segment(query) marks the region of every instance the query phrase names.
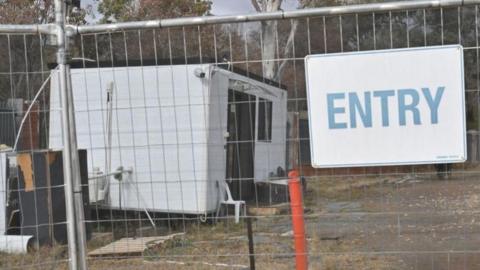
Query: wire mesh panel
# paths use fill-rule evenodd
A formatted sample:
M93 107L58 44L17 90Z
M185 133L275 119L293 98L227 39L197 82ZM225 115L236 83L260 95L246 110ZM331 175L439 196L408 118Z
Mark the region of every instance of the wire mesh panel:
M63 255L67 244L66 233L65 200L62 170L62 153L48 150L48 136L49 128L48 121L50 113L49 90L50 68L48 63L53 63L52 47L47 46L47 36L24 34L0 35L0 41L2 48L0 65L1 69L0 112L1 137L0 146L0 249L0 268L5 269L20 269L65 268L68 258Z
M469 209L466 203L474 194L466 195L475 178L475 160L462 165L422 166L313 170L309 166L309 150L307 124L303 58L308 54L371 50L461 43L465 48L466 74L477 74L475 57L468 56L476 51L476 43L469 44L476 36L476 8L454 8L308 18L263 23L257 22L237 24L187 27L99 34L81 36L82 57L94 60L79 64L79 73L92 72L105 85L113 80L113 104L111 108L113 117L122 119L131 130L112 123L112 134L104 133L98 142L112 137L120 152L130 148L131 165L125 160L113 166L133 167L131 182L137 187L129 190L109 178L111 203L96 203L99 220L93 221L110 231L114 225L122 231L118 237L140 236L148 231L137 231L138 226L152 227L151 222L163 224L169 233L184 232L175 246L143 254L150 264L176 267L213 267L220 262L228 267L249 265L245 228L216 220L235 220L233 208L223 217L228 200L219 197L225 182L234 201L244 200L254 221L255 260L260 268L293 267L289 211L282 209L282 203L288 202L288 192L281 180L286 179L286 172L299 162L305 183L310 262L312 268L417 268L464 267L468 269L475 264L475 247L467 248L469 240L465 238L474 227L475 207ZM469 153L475 144L477 98L468 96L467 100L469 113ZM107 86L98 85L86 89L104 96L102 115L108 116ZM122 91L129 92L127 111L123 117L119 111ZM153 134L157 128L158 135L143 139L143 145L132 145L144 133ZM467 93L477 93L475 77L467 83ZM133 204L129 206L126 197L138 191L141 198L133 198ZM150 114L137 106L154 107L159 115ZM446 239L454 238L461 249L455 250ZM266 23L274 24L273 33L264 33ZM139 176L143 161L149 173ZM212 199L212 208L202 208L205 202ZM91 158L92 166L102 167L103 160L97 163ZM203 224L198 215L206 215L207 224ZM85 147L93 154L92 141ZM145 184L154 193L142 191ZM220 219L216 217L216 207L220 207ZM160 97L148 97L150 90ZM111 78L108 73L116 73L121 76ZM128 138L128 142L116 144L123 138ZM169 207L162 209L160 200ZM460 208L465 217L457 216ZM450 191L454 185L459 191ZM460 185L468 188L461 192ZM155 139L160 147L155 149Z
M480 157L479 79L478 6L457 7L304 17L272 21L201 25L79 34L72 39L70 72L74 103L88 246L88 265L91 269L249 269L253 262L258 269L295 269L291 210L289 204L288 171L298 169L302 182L309 269L477 269L479 265L478 164ZM468 158L465 163L428 165L317 169L311 167L304 59L306 55L416 47L461 44L464 51ZM0 241L0 268L62 269L67 267L64 189L61 152L63 128L61 118L62 94L51 48L44 35L0 35L4 56L0 62L0 143L5 150L0 155L0 203L0 225L5 224L5 242ZM29 249L14 253L7 248L13 244Z

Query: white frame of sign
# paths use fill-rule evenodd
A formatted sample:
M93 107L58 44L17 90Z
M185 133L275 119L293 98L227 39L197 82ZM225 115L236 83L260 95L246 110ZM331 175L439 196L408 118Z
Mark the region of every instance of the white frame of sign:
M465 84L464 62L463 49L462 45L447 45L445 46L440 46L420 47L412 48L392 49L384 50L362 51L355 52L337 53L313 55L309 55L305 57L305 72L306 78L307 98L309 122L310 146L312 165L315 168L324 168L347 167L385 166L394 165L413 165L426 164L449 163L456 163L465 162L467 157L466 132L466 115ZM390 153L390 158L379 160L375 160L366 158L358 157L355 159L348 160L348 156L346 162L339 162L340 158L338 155L345 155L344 152L338 154L333 152L332 150L325 150L326 154L322 158L321 162L319 162L318 154L319 150L314 148L321 146L321 140L325 140L325 136L322 137L317 134L314 135L313 133L321 133L320 129L324 128L319 123L312 124L313 121L321 119L322 121L328 117L324 116L320 116L312 117L312 109L317 113L322 110L327 110L325 109L319 109L322 103L318 101L325 101L322 95L327 96L325 91L330 91L317 86L319 85L329 85L335 79L325 75L318 74L318 70L327 70L329 64L336 67L328 70L335 70L332 72L337 72L341 65L331 64L335 62L328 63L333 57L337 57L339 63L347 61L340 58L347 57L351 57L348 63L352 63L353 56L363 56L370 55L372 59L373 63L378 63L373 61L379 61L380 64L383 59L394 59L395 56L392 56L392 54L411 52L422 52L412 57L426 58L429 53L433 55L439 52L439 50L446 50L445 54L450 53L448 61L457 61L461 68L453 67L446 69L450 73L461 74L461 79L458 81L458 76L454 75L450 77L455 86L457 82L461 84L454 87L454 93L456 94L449 93L449 95L457 95L457 90L461 96L455 98L457 107L461 106L462 111L461 113L458 109L457 114L461 114L461 124L462 134L458 131L455 135L449 134L458 139L461 135L463 138L463 144L459 141L451 148L455 147L456 151L451 153L447 153L443 155L438 154L437 156L431 158L415 159L416 158L408 159L399 157L397 161L393 158L394 154ZM421 65L418 69L427 74L431 69L424 69L429 65L434 65L429 62L425 61L423 66L413 59L410 59L404 62L413 62L415 66ZM337 155L336 157L332 158L333 162L325 162L327 158L324 157L327 155ZM351 81L355 81L357 74L353 75L346 75L345 77ZM309 79L309 68L312 73L314 68L316 72L315 80L310 73L311 82ZM363 85L355 89L353 93L362 93L359 91L367 91L361 88ZM342 86L344 84L343 80L336 80L335 84ZM407 71L404 75L398 75L399 79L403 84L402 76L406 76ZM315 68L311 66L313 61L317 60ZM376 89L367 89L370 91L382 89L381 87ZM345 91L352 90L352 87L344 89ZM345 108L349 107L345 105L344 114L348 113ZM432 77L427 77L427 81L435 75L429 74ZM354 144L350 146L353 150L356 145ZM387 56L378 57L379 54L383 54ZM392 67L395 63L388 62ZM335 137L335 139L340 140L341 136L339 137ZM332 142L331 138L328 141L330 145ZM419 76L423 76L423 73L419 72ZM324 61L324 66L321 66L322 61ZM382 88L385 89L397 89L395 88ZM377 114L373 113L374 116L379 114L377 110ZM328 79L324 81L320 81L325 78ZM359 61L365 62L365 59ZM447 62L449 64L455 62ZM351 67L351 71L355 70ZM335 87L336 91L340 91ZM401 112L397 112L399 116ZM381 77L381 74L376 75ZM365 78L364 82L368 80ZM390 72L389 70L384 72ZM368 85L371 83L365 83ZM312 91L318 91L315 93ZM438 106L437 108L437 114L438 112ZM317 115L323 115L322 113ZM389 76L394 76L390 74ZM399 103L399 101L394 101Z

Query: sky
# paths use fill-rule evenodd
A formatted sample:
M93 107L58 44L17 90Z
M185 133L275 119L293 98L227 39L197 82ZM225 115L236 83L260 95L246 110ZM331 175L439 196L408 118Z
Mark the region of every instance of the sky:
M243 14L248 13L255 12L250 0L213 0L212 13L215 15L239 14ZM297 0L283 0L282 9L287 10L297 9L296 8L298 4Z
M255 12L250 0L212 0L213 3L212 8L212 14L217 15L240 14L243 14ZM92 15L86 20L90 23L93 23L99 20L100 16L97 10L98 0L82 0L81 3L84 8L90 7L92 11ZM297 9L296 8L298 4L297 0L283 0L282 9L287 10Z

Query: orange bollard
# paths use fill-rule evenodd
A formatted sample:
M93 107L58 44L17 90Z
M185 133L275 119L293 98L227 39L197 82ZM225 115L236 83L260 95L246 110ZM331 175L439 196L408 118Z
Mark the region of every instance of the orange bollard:
M290 201L292 216L292 223L294 239L295 246L296 260L296 270L308 270L307 246L305 234L304 215L303 209L302 192L301 182L299 178L298 170L291 170L288 175L289 179L288 186L289 184Z

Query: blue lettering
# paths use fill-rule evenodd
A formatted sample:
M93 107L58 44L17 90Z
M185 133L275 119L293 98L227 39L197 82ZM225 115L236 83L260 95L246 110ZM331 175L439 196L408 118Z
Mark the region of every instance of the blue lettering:
M329 129L342 129L347 128L347 124L345 123L339 123L335 121L335 114L341 114L345 113L345 108L343 107L335 107L334 102L338 99L345 99L345 94L343 93L335 93L331 94L327 94L327 101L328 115Z
M356 93L352 92L353 93L349 93L349 106L350 120L351 128L357 128L356 113L357 111L363 123L364 127L372 127L372 118L371 101L371 97L370 92L364 92L364 100L365 104L363 108L359 99Z
M388 90L366 91L362 93L355 92L343 93L333 93L327 94L328 124L329 129L341 129L362 127L369 128L373 126L374 118L372 106L380 106L381 116L381 126L386 127L390 126L390 112L389 103L396 95L398 107L398 122L400 126L406 126L407 122L416 125L421 125L420 101L425 101L430 110L430 124L439 124L439 109L445 90L445 86L438 86L435 94L427 86L419 89L408 88L395 90ZM339 115L349 119L343 122L338 120ZM378 103L372 104L372 98L378 98ZM345 115L347 106L349 115ZM348 98L348 105L343 103ZM407 115L412 118L407 120ZM337 106L334 102L340 102ZM423 94L424 99L419 96ZM359 97L363 94L363 98Z
M382 116L382 126L384 127L388 127L389 125L389 114L388 101L388 97L390 97L395 95L395 91L393 90L385 90L383 91L374 91L373 93L374 97L379 97L380 99L381 108Z
M445 87L441 86L437 88L437 91L434 98L432 98L429 88L422 88L422 91L429 107L430 109L431 119L431 123L433 124L437 124L438 122L438 110L443 94Z
M398 90L398 101L399 123L402 127L406 125L406 113L407 111L411 111L413 116L413 121L415 125L419 125L421 124L420 117L420 113L417 107L417 106L419 102L419 96L416 90L414 89L402 89ZM412 101L408 104L406 104L406 96L410 96Z

